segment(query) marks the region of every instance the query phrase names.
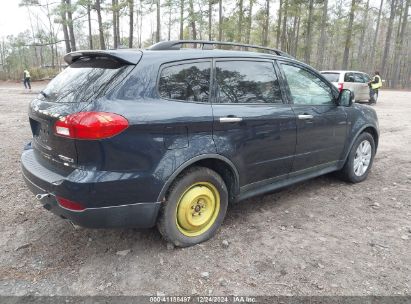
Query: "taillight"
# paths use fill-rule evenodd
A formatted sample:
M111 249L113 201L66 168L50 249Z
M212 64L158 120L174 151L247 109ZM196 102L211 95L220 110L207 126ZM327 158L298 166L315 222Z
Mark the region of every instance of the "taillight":
M82 204L63 198L59 197L56 197L57 200L60 206L67 209L74 211L82 211L86 209Z
M55 124L55 134L57 135L74 139L80 139L97 140L112 137L122 132L128 127L128 123L127 119L120 115L112 113L102 112L80 112L78 113L71 114L58 120Z
M342 91L343 89L343 85L345 84L341 83L340 84L339 82L337 87L339 91Z

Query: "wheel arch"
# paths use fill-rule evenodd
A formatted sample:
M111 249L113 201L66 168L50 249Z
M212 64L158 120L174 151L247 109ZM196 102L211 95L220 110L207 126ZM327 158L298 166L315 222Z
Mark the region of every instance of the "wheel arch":
M167 180L162 189L158 197L158 201L164 201L168 191L170 187L175 180L181 173L190 168L194 166L199 166L208 168L218 173L222 178L226 184L229 195L229 200L232 202L239 192L239 176L238 171L234 164L227 158L221 155L217 154L203 154L205 155L200 155L193 158L179 166Z
M379 140L379 136L378 132L376 128L372 126L369 126L365 128L359 133L367 132L371 134L374 140L375 146L375 150L377 150Z
M351 142L344 156L344 163L346 162L349 154L351 150L353 145L357 139L362 133L366 132L370 133L374 140L375 146L375 153L377 150L379 139L379 133L376 127L372 125L365 125L358 131L357 132L351 141Z

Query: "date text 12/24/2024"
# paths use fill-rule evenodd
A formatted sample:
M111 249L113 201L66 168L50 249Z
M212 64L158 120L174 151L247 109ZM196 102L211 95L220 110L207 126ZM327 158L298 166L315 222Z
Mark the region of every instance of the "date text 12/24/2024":
M156 296L154 297L150 297L150 302L153 303L257 303L256 297L244 296L193 296L195 297L187 296Z

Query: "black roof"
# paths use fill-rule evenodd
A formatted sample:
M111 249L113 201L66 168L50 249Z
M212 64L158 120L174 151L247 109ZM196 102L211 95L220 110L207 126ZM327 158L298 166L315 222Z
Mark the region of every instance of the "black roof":
M137 64L140 60L142 56L146 57L150 57L159 62L170 61L176 61L186 59L199 59L216 57L225 58L223 57L252 58L263 58L270 59L279 57L284 58L295 59L284 52L278 50L265 47L224 42L206 41L190 41L184 40L182 41L165 41L156 44L147 49L124 49L102 50L81 50L69 53L64 56L64 60L69 64L74 62L81 57L99 57L101 56L110 57L126 64ZM269 51L264 53L260 52L235 50L228 50L209 48L213 44L228 46L232 46L249 49L247 48L259 49L265 51ZM197 44L202 45L202 48L182 48L180 47L187 44Z

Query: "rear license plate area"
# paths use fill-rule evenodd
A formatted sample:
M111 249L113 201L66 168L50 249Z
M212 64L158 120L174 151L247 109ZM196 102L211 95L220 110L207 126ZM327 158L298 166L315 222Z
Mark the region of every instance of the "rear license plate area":
M31 118L30 119L30 123L32 130L32 131L34 138L41 142L45 144L48 143L49 137L50 139L50 131L48 126L46 123L42 123L38 121Z

